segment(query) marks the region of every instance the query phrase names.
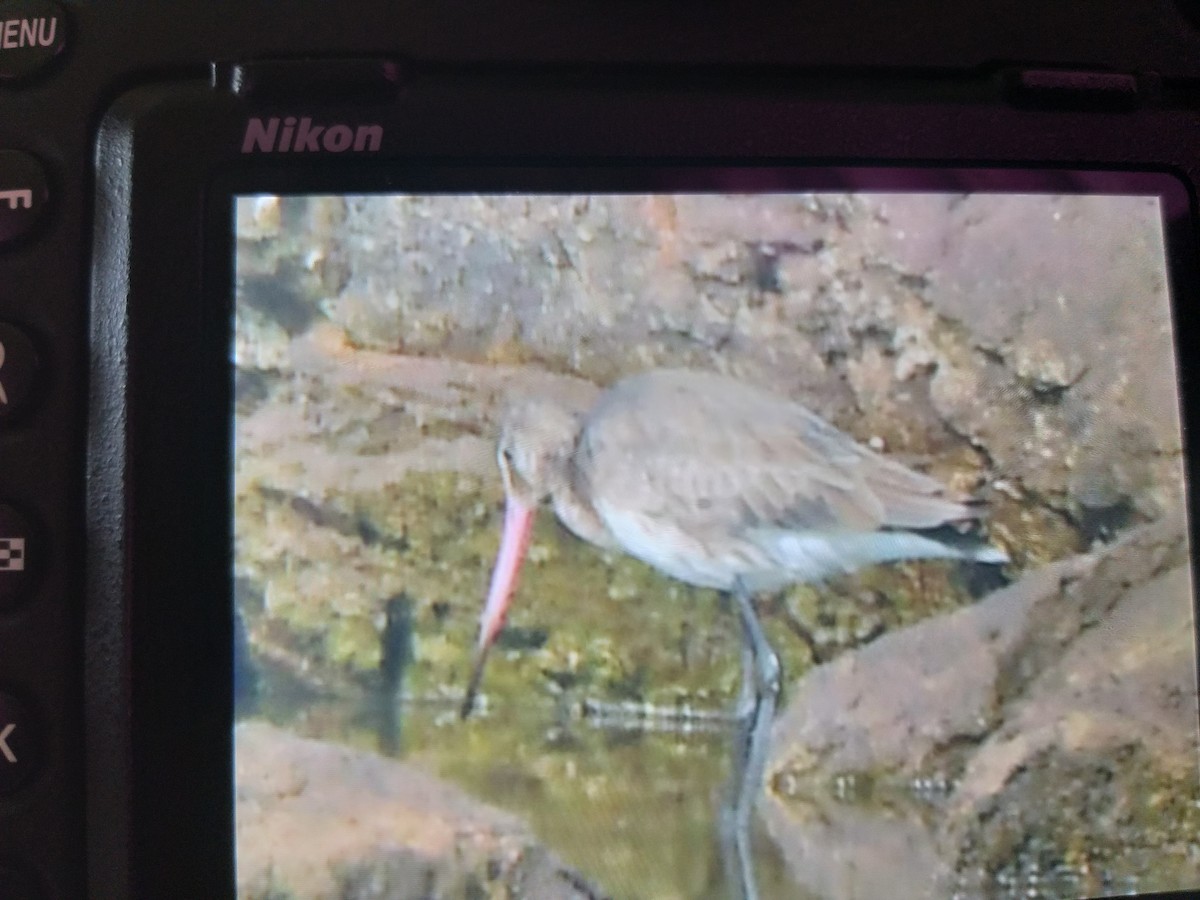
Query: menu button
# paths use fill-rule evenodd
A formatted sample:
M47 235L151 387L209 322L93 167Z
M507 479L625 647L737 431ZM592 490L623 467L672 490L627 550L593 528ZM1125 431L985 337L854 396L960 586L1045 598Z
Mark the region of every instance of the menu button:
M53 60L66 46L66 22L63 8L50 0L0 0L0 80L23 78L35 74Z

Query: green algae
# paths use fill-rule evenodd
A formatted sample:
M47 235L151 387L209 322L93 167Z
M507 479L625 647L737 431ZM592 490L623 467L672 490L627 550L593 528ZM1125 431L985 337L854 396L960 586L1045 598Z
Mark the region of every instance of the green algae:
M999 797L972 822L962 841L957 869L965 877L980 879L1002 896L1049 897L1069 892L1088 896L1115 891L1155 891L1194 888L1200 865L1200 797L1194 771L1168 773L1139 745L1129 745L1105 759L1046 750L1017 773Z
M260 587L265 602L262 610L244 610L252 638L268 636L304 653L306 665L335 681L340 674L352 681L373 675L382 658L383 610L388 599L402 594L414 601L413 665L406 675L407 690L417 697L452 697L465 685L482 600L498 543L503 504L498 481L449 472L412 472L376 491L343 495L323 506L304 504L260 484L242 485L237 497L237 564L240 575ZM687 703L719 708L735 697L740 677L739 629L724 597L674 582L633 558L601 551L567 533L548 510L539 515L508 621L508 633L541 635L533 645L501 638L482 685L490 703L499 707L556 701L563 693L608 701L635 701L665 706ZM757 607L790 681L814 664L894 629L971 602L955 566L941 563L911 563L878 568L822 586L798 586L776 597L758 598Z

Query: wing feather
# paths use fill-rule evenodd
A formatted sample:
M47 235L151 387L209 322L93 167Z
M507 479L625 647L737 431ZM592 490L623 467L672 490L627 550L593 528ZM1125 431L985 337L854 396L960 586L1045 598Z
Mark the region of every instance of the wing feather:
M594 497L604 496L606 504L670 522L698 537L742 532L748 529L776 528L800 531L871 530L882 528L926 528L974 516L970 506L950 496L939 482L876 453L797 404L743 383L714 374L681 370L657 370L621 381L606 393L586 417L572 461L574 479Z

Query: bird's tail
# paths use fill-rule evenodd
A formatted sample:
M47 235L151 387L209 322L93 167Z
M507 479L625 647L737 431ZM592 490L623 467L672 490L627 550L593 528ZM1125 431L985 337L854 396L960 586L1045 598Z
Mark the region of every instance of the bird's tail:
M852 572L862 567L882 563L924 559L949 559L999 565L1009 561L1007 554L971 533L962 533L952 526L940 526L933 529L918 531L896 529L871 532L802 532L780 529L758 529L753 535L754 542L768 554L776 566L800 581L818 581L835 574Z
M951 558L957 558L972 562L1001 565L1011 561L1007 553L997 547L986 542L980 533L979 528L973 525L964 530L961 525L946 525L910 532L924 538L936 542L949 550Z

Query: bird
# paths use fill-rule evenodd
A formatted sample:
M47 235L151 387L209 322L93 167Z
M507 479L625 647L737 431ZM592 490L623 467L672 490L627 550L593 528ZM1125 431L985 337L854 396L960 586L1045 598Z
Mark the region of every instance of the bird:
M751 594L774 591L795 583L814 583L876 563L936 558L998 564L1008 562L1006 553L954 528L980 517L981 505L972 498L955 496L940 482L868 448L796 402L760 387L717 373L686 369L655 369L619 380L583 413L540 398L528 398L506 411L497 442L497 460L507 497L503 534L479 628L475 670L503 625L538 507L547 503L570 533L604 550L624 552L684 583L731 593L738 581ZM473 689L462 711L468 715L475 701Z
M735 599L743 633L743 674L738 716L749 722L735 757L734 793L725 834L735 846L733 864L744 870L742 897L755 896L749 871L748 820L765 765L767 736L780 688L779 660L765 638L751 598L796 583L814 583L878 563L937 558L1003 565L1009 556L977 536L981 503L864 445L800 404L771 390L716 372L663 368L624 377L602 393L588 410L573 410L543 398L525 398L509 407L501 425L495 451L506 497L503 532L480 620L472 667L460 714L465 720L473 709L488 654L504 624L538 509L547 505L571 534L603 550L625 552L678 582L722 591Z

